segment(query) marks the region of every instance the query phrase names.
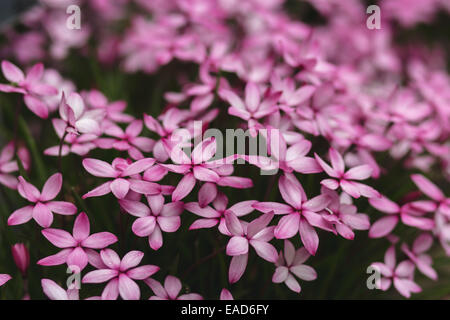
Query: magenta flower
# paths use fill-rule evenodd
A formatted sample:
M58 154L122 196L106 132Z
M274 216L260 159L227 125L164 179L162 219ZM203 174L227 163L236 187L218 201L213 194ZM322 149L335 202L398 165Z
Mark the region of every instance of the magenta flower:
M421 288L413 281L414 268L414 264L408 260L403 261L396 266L395 246L392 246L385 252L384 263L379 262L375 262L371 264L374 268L380 272L383 277L377 285L381 290L385 291L389 289L392 283L398 292L402 295L407 298L411 297L411 293L416 293L421 292Z
M284 245L284 255L281 251L275 265L277 267L271 281L275 283L280 283L284 282L288 288L295 292L299 293L302 289L294 276L296 276L300 279L307 281L311 281L317 279L317 272L311 267L303 264L310 256L306 249L303 247L297 250L289 240L285 240Z
M13 257L15 263L18 268L22 274L23 277L25 277L29 266L30 258L28 248L22 243L18 243L12 246L11 245L11 250Z
M325 187L322 187L322 193L327 195L331 200L322 217L334 225L337 232L339 234L346 239L353 240L355 236L353 229L358 230L368 230L370 227L370 222L369 217L365 214L357 213L357 207L351 204L343 203L336 192Z
M303 244L311 255L315 255L318 247L319 241L318 235L313 227L317 227L329 231L333 231L331 224L323 218L319 212L327 207L330 201L329 197L323 194L308 200L302 186L294 176L290 174L285 174L279 180L279 189L282 197L287 204L272 202L259 202L254 205L255 209L264 212L274 211L275 214L285 214L286 216L282 217L274 231L274 234L277 239L287 239L292 237L297 233L299 233Z
M380 196L378 192L371 187L361 183L353 181L351 180L364 180L370 177L373 169L368 165L362 165L349 169L351 170L345 171L344 161L341 155L334 149L330 147L329 152L329 156L331 160L332 168L316 154L315 155L316 159L325 172L331 177L336 179L326 179L321 181L321 184L330 189L335 190L340 186L344 192L355 198L359 198L361 195L370 198Z
M87 94L87 101L93 109L98 109L102 110L104 114L106 119L112 122L120 122L127 123L132 122L134 118L130 115L123 113L127 106L125 101L108 102L107 98L99 91L94 89Z
M161 283L151 278L146 279L144 282L151 288L155 295L150 297L149 300L204 300L199 294L193 293L179 295L180 291L181 291L182 287L181 281L177 278L173 276L168 275L165 279L164 284L164 288Z
M65 290L60 286L52 280L48 279L41 279L41 283L43 290L44 294L51 300L79 300L79 290L77 289L69 289Z
M249 249L249 245L254 248L258 256L270 262L276 262L278 254L274 246L268 242L273 238L273 226L269 227L268 226L273 217L273 212L266 213L262 215L248 224L242 223L232 211L226 211L225 216L226 224L227 228L231 234L231 237L227 245L226 250L227 255L232 256L232 258L229 269L229 282L234 283L238 281L245 271L247 265Z
M282 93L265 93L262 98L261 88L253 82L248 82L245 88L245 102L231 90L224 89L219 92L220 96L231 105L228 110L229 114L238 117L247 121L252 136L255 137L262 125L258 123L258 120L277 111L278 109L277 102L281 94Z
M234 300L234 299L230 291L224 288L221 291L219 300Z
M7 274L0 274L0 286L2 286L11 279L13 278L9 275Z
M61 156L65 156L71 153L76 154L80 156L84 156L97 147L96 143L98 140L98 136L91 133L83 134L69 133L65 135L64 143L61 148ZM65 133L67 126L64 120L58 119L56 118L51 120L56 133L59 138L62 139ZM60 150L59 144L52 147L47 148L44 152L45 155L54 156L59 156Z
M370 205L380 211L388 214L387 216L380 219L373 223L369 231L369 238L379 238L388 235L395 227L398 223L400 219L404 224L424 230L430 230L434 228L435 224L433 220L422 216L431 210L422 204L425 202L417 201L408 203L400 207L400 206L383 195L379 198L373 198L369 199Z
M105 183L83 195L83 198L102 196L111 192L119 199L124 199L130 189L136 192L146 194L152 194L159 193L160 191L159 185L153 183L140 180L125 178L131 177L140 173L151 167L154 164L155 160L151 158L147 158L139 160L133 163L121 158L114 159L111 165L104 161L90 158L86 158L82 163L84 168L91 174L98 177L110 178L114 178L114 180Z
M143 152L151 152L155 143L152 139L145 137L138 137L143 128L143 124L142 120L133 120L127 127L125 131L124 131L118 126L114 124L110 124L105 130L105 134L115 137L116 139L112 140L111 147L117 150L122 151L127 151L130 157L135 160L139 160L144 158ZM103 139L104 144L105 139Z
M108 249L104 249L100 252L101 260L104 265L102 269L89 272L83 277L82 282L85 283L102 283L108 281L101 295L102 300L116 300L119 295L125 300L139 300L140 296L140 291L139 287L134 280L143 280L148 278L159 270L159 266L149 265L145 265L138 267L136 267L141 261L144 255L144 253L140 251L130 251L121 260L115 251Z
M150 131L154 132L162 138L156 141L153 148L153 156L160 162L166 162L169 158L169 154L166 149L164 145L165 141L176 141L180 143L190 138L191 137L184 137L182 134L182 130L178 131L176 130L180 128L180 123L184 121L187 117L186 113L176 108L171 108L165 112L163 119L161 123L150 115L144 114L144 121L145 125Z
M417 267L419 271L431 279L437 280L438 276L436 271L432 267L432 258L427 254L424 253L430 249L433 243L433 238L429 233L424 233L415 239L411 249L410 249L406 243L402 244L401 249Z
M251 213L254 209L253 205L258 202L255 200L250 200L239 202L228 208L228 199L225 194L219 192L213 202L212 206L201 207L199 203L195 202L186 203L184 207L187 210L203 218L201 218L193 222L189 229L192 230L204 228L211 228L219 224L218 229L222 234L232 236L226 227L225 217L225 213L229 211L233 212L238 218Z
M88 110L87 109L81 96L77 93L73 92L66 98L63 91L59 108L59 112L61 119L65 121L66 125L66 131L70 133L89 133L97 135L101 135L101 131L99 121L101 121L104 115L102 110L98 109Z
M418 188L427 196L433 200L429 202L435 203L434 206L430 203L430 209L432 209L428 211L436 211L440 212L446 216L450 218L450 197L446 197L442 191L433 183L422 175L418 174L413 174L411 178ZM431 207L435 207L433 210Z
M161 195L147 196L148 206L138 201L123 199L119 200L119 204L125 211L139 218L132 224L132 229L135 234L140 237L148 237L150 247L154 250L158 250L163 244L163 239L162 232L174 232L178 230L181 224L180 214L183 212L183 202L175 202L164 204L164 197Z
M172 172L184 175L173 192L172 195L172 201L178 201L183 199L191 192L197 181L212 182L221 186L228 186L236 188L248 188L252 186L252 181L247 178L228 176L222 176L223 172L220 169L228 169L229 165L237 158L237 155L233 155L226 158L212 161L208 161L215 155L217 146L213 136L204 140L195 147L192 152L190 157L178 146L171 147L170 157L175 164L161 164Z
M33 204L24 207L13 212L8 219L8 225L19 225L27 222L33 218L41 227L47 228L53 223L53 213L56 213L64 215L71 215L75 214L77 209L75 205L69 202L61 201L53 201L53 200L61 190L62 184L62 176L60 173L56 173L49 178L45 183L41 193L36 187L29 183L21 176L19 178L18 191L21 196Z
M3 60L1 66L4 75L7 80L15 85L10 85L0 84L0 91L7 92L14 92L24 94L24 101L27 107L35 114L41 118L47 119L49 113L47 105L42 101L42 97L55 95L58 93L57 89L52 86L42 83L41 80L44 70L43 64L39 63L33 66L25 76L22 70L10 62Z
M0 154L0 183L11 189L17 189L18 179L10 173L20 170L16 160L14 160L14 143L15 142L11 141L3 148ZM19 147L17 151L18 157L22 163L24 169L28 170L30 165L29 156L28 150L23 147Z
M95 233L90 235L90 224L88 216L83 212L81 212L76 219L74 223L72 236L68 231L50 228L42 230L42 234L55 246L62 249L59 253L49 256L38 261L38 264L46 266L52 266L66 263L70 269L78 273L84 269L88 263L89 259L89 249L102 249L118 241L117 237L113 234L109 232L103 232Z

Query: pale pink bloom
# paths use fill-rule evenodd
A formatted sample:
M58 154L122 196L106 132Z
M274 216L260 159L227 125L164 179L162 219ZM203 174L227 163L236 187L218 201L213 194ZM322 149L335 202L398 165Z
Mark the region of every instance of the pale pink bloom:
M42 234L54 245L59 248L63 249L58 253L39 260L37 263L46 266L52 266L67 263L67 266L74 272L80 272L85 268L89 261L89 253L90 249L102 249L118 241L116 236L109 232L102 232L90 234L90 224L89 219L85 213L81 212L76 219L74 223L72 235L67 231L59 229L49 228L42 230Z
M179 295L182 288L181 280L173 276L169 275L165 279L163 287L161 283L151 278L147 279L144 281L152 290L155 295L150 297L149 300L203 300L203 297L201 295L194 293L190 293Z
M234 299L230 291L224 288L221 291L220 296L220 300L234 300Z
M100 91L93 89L87 95L86 99L90 106L95 109L99 109L104 111L105 117L108 120L112 122L119 122L128 123L134 120L133 116L123 113L127 106L126 102L121 100L120 101L108 102L107 98Z
M61 100L60 98L63 92L69 94L76 91L76 88L73 82L67 79L63 78L57 70L53 69L45 69L42 79L43 82L56 88L57 88L58 92L56 95L48 96L43 97L43 101L47 104L50 112L56 111L58 108Z
M0 287L2 286L12 278L10 275L6 274L0 274Z
M180 127L180 123L187 119L188 115L184 112L176 108L171 108L163 114L163 119L161 123L150 115L144 114L144 121L145 125L150 131L154 132L162 138L155 142L153 149L153 156L160 162L164 162L169 159L169 154L164 146L164 142L174 140L180 143L187 140L192 137L184 137L182 133L184 130L177 131Z
M380 219L373 223L369 231L369 238L377 238L386 236L393 230L398 223L400 219L404 224L424 230L430 230L434 228L435 224L433 220L422 216L431 210L430 209L426 202L418 201L408 203L400 207L400 206L383 195L379 198L373 198L369 199L370 205L380 211L388 214L387 216Z
M280 283L284 282L288 288L295 292L299 293L302 289L294 276L305 281L311 281L317 279L317 272L311 267L303 264L310 256L306 249L303 247L296 250L292 243L288 240L285 240L284 245L284 254L280 251L276 264L276 269L271 281L275 283Z
M75 92L71 92L66 99L64 92L63 91L59 107L60 118L66 122L66 131L70 133L89 133L97 135L101 134L100 124L99 123L103 117L103 110L87 110L87 109L81 96Z
M56 95L58 90L52 86L42 83L41 80L44 70L43 64L39 63L33 66L26 75L16 66L9 61L3 60L1 65L4 77L14 85L10 85L0 84L0 91L7 92L14 92L24 94L24 102L29 109L38 116L45 119L47 118L49 113L47 105L42 101L42 97Z
M229 283L235 283L240 279L245 271L247 265L249 250L249 246L253 247L258 255L265 260L274 263L277 259L278 254L274 246L268 242L274 237L273 232L274 226L268 226L273 217L273 212L266 213L249 223L242 223L232 211L226 211L225 216L226 224L227 228L231 234L231 237L227 245L226 250L227 255L232 256L232 258L229 268Z
M136 201L124 199L119 200L119 204L125 211L139 218L132 224L132 229L135 234L140 237L148 237L149 246L154 250L158 250L163 244L163 237L162 232L174 232L178 230L181 224L180 214L183 212L183 202L175 202L164 204L164 199L163 195L148 195L147 198L148 206L139 201Z
M154 164L155 160L151 158L147 158L139 160L134 163L121 158L114 159L111 165L104 161L90 158L86 158L82 163L84 168L91 174L98 177L109 178L113 178L113 180L105 183L85 194L83 198L102 196L111 192L119 199L123 199L131 189L136 192L146 194L160 194L160 188L157 184L136 179L130 179L134 176L148 169Z
M440 212L449 218L450 218L450 197L446 197L442 191L433 183L422 175L418 174L413 174L411 178L418 188L427 196L432 199L431 204L430 202L430 211L434 211L436 210ZM434 208L433 208L432 202L434 204Z
M402 295L407 298L411 297L411 293L417 293L423 290L413 281L414 269L414 264L408 260L401 261L396 267L395 246L392 246L385 252L384 263L376 262L370 264L383 276L377 284L381 290L385 291L389 289L392 283L398 292Z
M18 243L12 246L11 245L11 250L13 257L15 263L24 277L26 276L27 270L29 266L30 258L28 248L22 243Z
M297 89L296 88L295 81L291 78L287 77L282 80L278 74L274 74L271 78L271 83L274 90L282 92L279 101L279 108L287 113L290 113L294 111L292 108L296 107L312 97L316 89L315 86L309 85L305 85Z
M279 166L279 168L286 172L290 172L294 171L305 174L317 173L323 171L321 167L314 158L305 156L311 151L312 143L308 140L304 139L295 143L288 147L286 141L281 134L278 139L271 139L270 144L270 149L271 155L274 155L277 159Z
M275 112L278 110L277 103L281 93L271 93L269 88L262 94L260 86L252 82L248 82L245 88L245 103L234 91L225 89L219 92L222 99L226 101L231 105L228 110L229 114L246 120L252 136L255 137L262 125L258 123L258 120Z
M353 240L355 236L353 229L358 230L368 230L370 227L370 222L369 218L366 214L358 213L356 205L343 203L336 192L325 187L322 187L322 193L327 195L331 200L323 214L322 217L334 225L337 232L339 234L346 239Z
M111 143L111 147L117 150L122 151L127 151L130 157L135 160L139 160L144 158L143 152L147 153L152 151L155 141L152 139L145 137L140 137L139 135L143 128L143 120L133 120L127 127L125 131L118 126L114 124L110 124L104 131L105 134L115 137L117 139L112 139Z
M61 148L61 156L65 156L71 153L76 154L80 156L84 156L97 147L96 143L99 139L97 135L90 133L82 134L78 134L70 132L66 134L63 144ZM62 139L65 133L67 126L64 120L56 118L51 120L56 133L59 138ZM59 144L55 146L50 147L44 150L44 154L50 156L59 156L60 152L60 148Z
M403 243L401 247L402 250L416 266L421 273L434 280L437 280L438 276L436 271L432 267L432 258L427 254L425 252L430 249L433 243L433 239L432 235L427 233L423 233L418 237L414 241L411 250L406 243Z
M286 204L274 202L260 202L255 204L254 208L262 212L268 212L272 211L276 214L285 215L280 220L274 231L275 237L279 239L288 239L299 233L303 244L311 255L315 255L319 242L319 238L313 226L329 231L333 231L332 226L328 221L324 220L322 216L319 212L327 207L330 200L328 196L323 194L308 200L305 192L299 181L293 175L285 174L279 180L279 190Z
M65 290L60 286L52 280L48 279L41 279L41 283L43 290L44 294L51 300L79 300L79 290L77 289L69 289Z
M321 167L328 175L335 179L326 179L321 181L321 184L330 189L335 190L340 186L344 192L355 198L359 198L361 195L369 198L378 197L380 196L378 192L371 187L361 183L352 180L364 180L370 177L373 169L368 165L362 165L352 168L345 172L345 165L342 156L333 148L329 148L329 155L332 167L331 167L316 154L315 155L316 159Z
M62 186L62 176L60 173L56 173L47 180L41 192L34 186L26 181L21 175L19 178L18 191L21 196L33 204L24 207L13 212L8 219L8 225L19 225L27 222L33 218L41 227L47 228L53 223L53 213L65 215L71 215L75 214L77 209L75 205L69 202L61 201L53 201L60 191Z
M174 146L170 148L170 157L175 164L161 164L170 171L184 175L173 192L172 195L172 201L179 201L186 197L193 189L197 181L210 182L214 183L220 186L227 186L235 188L248 188L253 186L251 179L242 177L228 176L231 174L228 169L232 169L231 163L237 158L237 155L232 155L226 158L210 161L215 156L217 145L214 137L210 137L199 143L193 150L190 157L178 146Z
M192 230L204 228L212 228L218 224L218 229L222 234L231 236L231 235L226 226L225 217L225 213L229 211L233 212L237 217L241 217L254 211L253 205L258 202L255 200L250 200L239 202L229 207L228 206L228 199L225 194L219 191L211 206L201 207L199 203L195 202L190 202L185 204L184 208L189 211L203 218L201 218L193 222L189 229Z
M14 143L15 142L11 141L3 148L0 154L0 183L11 189L17 189L18 179L10 173L20 170L16 160L14 158ZM30 166L30 158L28 150L25 148L20 146L17 150L17 154L19 159L20 159L25 170L28 170Z
M120 294L123 300L140 300L140 291L139 287L134 280L143 280L148 278L159 271L159 267L152 265L145 265L137 267L145 254L140 251L129 251L121 260L116 252L110 249L103 249L100 254L103 265L101 269L89 272L82 279L82 283L102 283L108 281L101 295L102 300L116 300Z

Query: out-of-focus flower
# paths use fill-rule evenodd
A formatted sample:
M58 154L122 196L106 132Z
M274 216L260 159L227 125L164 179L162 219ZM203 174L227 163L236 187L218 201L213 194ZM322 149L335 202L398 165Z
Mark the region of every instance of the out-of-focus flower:
M173 276L169 275L165 279L163 287L161 283L151 278L145 280L144 282L151 288L155 295L148 298L151 300L203 300L202 296L195 293L191 293L179 295L182 288L181 280Z
M0 274L0 286L2 286L12 278L10 275L6 274Z
M433 241L433 237L428 233L423 233L418 237L414 240L411 250L406 243L402 244L401 249L410 259L416 266L418 270L428 277L434 280L437 280L438 276L436 271L431 266L432 262L432 258L427 254L424 253L429 250L432 245Z
M381 290L385 291L389 289L392 283L398 292L405 297L409 298L412 293L417 293L422 291L420 287L413 281L414 269L414 264L408 260L401 261L396 267L395 246L391 246L385 253L384 263L379 262L375 262L371 264L383 276L377 284Z
M14 153L15 145L13 141L11 141L3 148L0 154L0 183L11 189L16 189L18 184L18 179L14 176L10 173L20 170L16 160L14 160ZM19 146L17 151L17 155L21 162L25 170L28 170L30 166L30 156L28 151L24 146Z
M58 90L52 86L46 84L41 81L42 76L44 71L44 67L42 63L39 63L33 66L26 75L16 66L9 61L3 60L1 65L3 73L6 79L10 81L13 85L0 84L0 91L7 92L14 92L24 94L24 101L28 108L39 117L46 119L49 113L47 105L42 101L42 97L56 95Z
M221 291L220 296L220 300L234 300L234 299L230 291L224 288Z
M18 243L12 246L11 245L11 250L15 264L19 269L22 274L23 277L26 277L27 270L29 265L30 259L28 248L22 243Z
M295 292L299 293L302 290L294 275L303 280L310 281L317 279L317 272L311 267L303 264L310 256L306 249L303 247L297 250L295 248L289 240L285 240L284 245L284 255L281 251L275 264L276 268L275 272L272 278L272 282L276 283L280 283L284 282L288 288Z

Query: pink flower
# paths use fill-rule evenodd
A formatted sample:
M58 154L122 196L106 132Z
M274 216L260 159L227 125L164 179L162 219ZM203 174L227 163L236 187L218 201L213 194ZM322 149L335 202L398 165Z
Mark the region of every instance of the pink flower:
M226 211L225 216L226 224L227 228L231 234L231 237L227 245L226 250L227 255L232 256L232 258L229 269L229 282L234 283L238 281L245 271L247 265L249 249L249 245L254 248L258 256L270 262L276 262L278 254L274 246L268 242L273 238L273 226L269 227L268 226L273 217L273 212L266 213L262 215L248 224L242 223L232 211Z
M66 263L71 270L78 273L82 271L86 266L88 264L90 249L102 249L118 241L117 237L113 234L109 232L101 232L90 235L90 224L89 219L85 213L81 212L76 219L74 223L72 235L65 230L50 228L42 230L42 234L55 246L62 249L59 253L49 256L38 261L38 264L46 266L52 266Z
M175 164L163 164L161 165L173 172L184 175L173 192L172 195L172 201L179 201L186 197L194 188L196 181L212 182L221 186L228 186L236 188L248 188L252 186L252 181L247 178L229 176L230 172L223 178L221 169L225 169L225 173L229 169L233 167L229 165L238 157L235 154L225 158L212 161L208 161L215 155L217 146L214 137L210 137L199 143L193 150L190 157L178 146L172 146L170 154L171 159Z
M39 63L33 66L25 76L23 71L9 61L3 60L1 66L5 78L15 85L10 85L0 84L0 91L7 92L14 92L23 94L25 103L30 110L38 116L45 119L48 117L48 106L42 101L42 97L56 95L58 91L52 86L42 83L41 80L44 70L43 64Z
M90 133L84 134L68 133L65 138L61 150L61 156L65 156L71 153L76 154L80 156L84 156L97 147L96 143L98 140L98 136L94 134ZM56 133L59 138L62 139L65 133L67 126L64 120L55 118L51 120ZM58 143L58 145L48 148L44 152L45 155L54 156L59 156L60 147Z
M433 183L422 175L418 174L413 174L411 178L418 188L426 195L433 200L434 206L435 208L428 211L436 211L440 212L450 218L450 197L446 197L442 191Z
M220 300L234 300L234 299L230 291L224 288L221 291L220 296Z
M379 198L373 198L369 199L370 205L380 211L388 214L388 216L381 218L372 225L369 231L369 238L379 238L388 235L395 227L398 223L400 219L404 224L424 230L430 230L434 228L435 224L433 220L422 216L432 208L423 207L423 202L417 201L405 204L401 207L383 195Z
M337 232L343 237L350 240L353 240L355 236L353 229L358 230L368 230L370 227L370 222L369 217L365 214L357 213L357 207L354 205L341 202L339 196L336 192L325 187L322 187L322 193L327 195L331 200L322 217L335 226Z
M71 215L75 214L77 209L76 206L69 202L61 201L52 201L60 191L62 186L62 175L59 173L55 173L45 183L41 193L36 187L29 183L21 176L19 178L18 191L21 196L33 204L24 207L13 212L8 219L8 225L19 225L27 222L33 218L41 227L47 228L53 223L53 213L56 213L64 215Z
M101 260L104 265L102 269L89 272L83 277L82 282L85 283L102 283L108 281L101 295L102 300L116 300L120 294L121 298L125 300L139 300L140 296L140 289L134 280L143 280L148 278L159 270L159 267L152 265L145 265L138 267L136 267L141 261L144 255L144 253L140 251L130 251L121 260L115 251L108 249L104 249L100 252Z
M11 245L11 250L15 264L19 269L23 276L24 277L26 276L27 270L29 265L30 259L28 248L22 243L18 243L12 246Z
M144 121L145 125L150 131L154 132L162 138L155 142L153 149L153 156L160 162L164 162L169 159L169 154L166 149L164 145L164 141L176 141L180 143L191 137L184 137L182 134L183 130L177 131L180 127L180 123L185 120L186 120L188 115L184 112L176 108L171 108L163 114L163 119L161 123L150 115L144 114Z
M121 122L128 123L134 120L133 116L123 113L127 106L125 101L108 102L107 98L100 91L96 90L91 90L87 95L87 100L93 109L98 109L103 110L106 119L112 122Z
M77 289L69 289L65 290L60 286L52 280L48 279L41 279L41 284L44 292L47 297L51 300L79 300L79 290Z
M201 207L199 203L195 202L190 202L185 204L184 208L189 211L203 218L201 218L193 222L189 229L192 230L204 228L211 228L219 224L218 228L221 233L227 235L231 235L226 227L225 218L225 213L229 211L233 212L237 217L241 217L250 213L254 210L253 205L258 202L255 200L250 200L239 202L228 208L228 199L225 194L219 192L213 202L212 207L210 206Z
M16 160L14 160L14 143L15 142L11 141L3 148L0 154L0 183L11 189L17 189L18 181L11 173L20 170ZM30 165L29 157L29 153L27 149L23 147L19 147L17 151L18 158L20 159L25 170L28 170Z
M179 279L173 276L168 275L165 279L164 284L164 288L161 283L151 278L145 280L144 282L151 288L155 295L150 297L149 300L203 300L202 296L198 294L194 293L179 295L182 288L182 285Z
M432 267L432 259L429 255L425 254L425 251L429 250L433 243L433 238L429 233L424 233L417 237L412 246L411 250L406 243L402 244L401 248L402 250L416 266L418 270L428 277L434 280L437 280L438 276L436 272Z
M78 93L72 92L66 99L63 91L59 108L60 118L66 122L66 131L70 133L91 133L99 136L101 133L99 122L103 117L103 110L87 110L81 96Z
M330 223L325 220L318 212L326 208L330 201L329 197L323 194L308 200L302 186L294 176L290 174L286 174L279 179L279 189L283 199L287 204L272 202L259 202L254 205L255 209L264 212L274 211L275 214L286 214L286 216L282 217L274 231L274 234L277 239L287 239L292 237L297 233L299 233L303 244L311 255L315 255L319 242L318 236L313 226L329 231L333 231Z
M9 275L7 274L0 274L0 286L2 286L11 279L13 278Z
M105 134L118 138L113 140L111 146L113 148L120 151L127 151L130 157L135 160L139 160L144 158L142 152L151 152L155 143L152 139L145 137L138 137L143 128L143 124L142 120L133 120L128 126L124 132L119 126L113 124L109 125L105 130Z
M299 293L302 289L294 276L296 276L300 279L307 281L311 281L317 279L317 272L311 267L303 264L310 256L306 249L303 247L297 250L294 247L289 240L285 240L284 245L284 255L280 251L276 265L276 269L271 281L275 283L280 283L284 282L288 288L295 292Z
M245 88L245 102L231 90L224 89L219 92L220 96L231 105L228 110L229 114L246 120L252 136L255 137L258 131L261 126L258 122L258 120L277 111L278 109L277 102L281 94L282 93L273 93L269 92L269 89L265 92L263 98L262 96L260 87L256 84L252 82L248 82Z
M372 172L372 168L368 165L362 165L354 167L347 171L345 171L345 165L342 157L335 149L331 148L329 150L329 156L331 160L332 168L316 154L315 155L316 159L325 172L331 177L336 179L326 179L321 181L321 184L330 189L335 190L340 186L344 192L355 198L359 198L361 195L370 198L380 196L378 192L371 187L358 182L351 181L353 180L363 180L369 178Z
M413 281L414 265L410 260L404 260L396 266L395 246L391 246L385 253L384 263L379 262L375 262L371 264L383 276L377 285L380 289L384 291L388 290L393 282L394 286L400 294L407 298L411 297L411 293L416 293L421 292L421 288Z
M175 202L164 204L164 197L161 195L148 195L147 199L149 207L138 201L123 199L119 200L119 204L125 211L139 218L132 224L132 229L135 234L140 237L148 237L150 247L154 250L158 250L163 244L163 240L162 231L167 232L173 232L177 231L181 224L180 215L183 211L183 202Z
M140 173L151 167L154 164L155 160L151 158L147 158L139 160L133 163L121 158L114 159L111 165L104 161L90 158L86 158L82 163L84 168L91 174L98 177L109 178L114 178L114 181L109 181L92 190L84 195L83 198L102 196L111 192L119 199L124 199L130 189L136 192L146 194L156 194L160 193L159 185L137 179L124 179L127 177L131 177Z

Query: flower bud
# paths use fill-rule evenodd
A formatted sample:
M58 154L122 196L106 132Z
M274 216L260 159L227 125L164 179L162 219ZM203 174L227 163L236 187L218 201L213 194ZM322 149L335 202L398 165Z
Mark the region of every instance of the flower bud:
M29 260L30 260L29 256L29 252L26 246L22 243L17 243L11 247L12 254L14 259L15 263L21 272L24 277L25 275L29 265Z

